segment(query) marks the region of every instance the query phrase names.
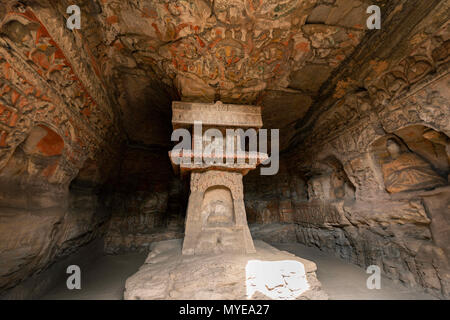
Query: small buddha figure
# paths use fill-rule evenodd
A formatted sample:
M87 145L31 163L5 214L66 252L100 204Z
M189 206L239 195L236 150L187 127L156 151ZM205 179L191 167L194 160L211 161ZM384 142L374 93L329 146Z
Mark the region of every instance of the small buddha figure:
M446 181L434 171L430 164L417 155L407 151L402 151L396 140L391 138L387 140L386 147L390 155L390 159L382 165L382 169L386 188L388 192L393 193L418 190L423 189L428 189L440 186L445 185Z
M345 181L340 172L333 171L331 175L331 192L330 196L335 199L343 199L345 196Z
M233 218L233 214L232 209L226 202L219 200L215 200L208 204L205 209L207 212L207 225L211 227L228 226L232 224Z

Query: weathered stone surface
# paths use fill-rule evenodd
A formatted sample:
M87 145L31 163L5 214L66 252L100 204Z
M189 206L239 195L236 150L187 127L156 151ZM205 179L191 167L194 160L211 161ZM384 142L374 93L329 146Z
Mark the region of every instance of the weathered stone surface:
M295 282L296 278L284 280L283 272L272 274L273 286L268 285L271 296L280 299L298 299L305 300L328 299L326 293L321 290L321 286L315 275L316 267L314 263L286 252L280 251L261 241L255 241L256 253L250 254L238 254L228 253L217 255L186 256L181 254L182 240L172 240L155 243L151 246L151 251L145 263L136 274L127 279L124 296L125 300L150 300L159 299L188 300L203 299L207 300L256 299L268 299L268 296L259 291L249 296L254 291L246 287L247 280L255 280L251 272L247 274L246 269L251 260L261 260L265 262L287 260L302 263L309 288L306 292L298 294L301 290ZM301 268L297 272L301 275Z
M72 248L70 255L59 256L50 266L39 272L34 274L22 281L16 286L3 292L0 296L0 300L22 300L39 299L55 287L62 283L66 283L68 274L67 273L67 267L71 265L78 265L82 271L92 267L93 262L104 254L103 249L103 240L99 237L93 241L76 249Z
M391 193L420 190L421 189L429 189L447 184L446 180L438 175L433 169L431 165L416 155L407 151L402 151L398 143L393 139L388 139L386 146L390 155L388 160L383 163L382 168L386 190Z
M169 144L170 102L181 98L185 101L210 102L221 100L228 103L256 104L272 91L289 91L291 77L307 64L322 65L330 72L336 69L357 47L365 33L365 2L356 0L337 2L333 4L315 0L302 1L290 0L280 3L270 0L261 1L215 2L200 0L187 2L182 0L167 4L163 1L107 1L96 4L84 0L77 3L85 14L81 33L91 56L96 63L92 69L103 76L119 105L127 135L134 141L150 145L164 145ZM64 14L69 3L63 1L55 5L50 1L41 1L38 6L32 6L35 13L46 10L41 19ZM280 96L263 103L271 107L277 107L285 98ZM326 17L316 19L317 13L323 7L330 9ZM61 28L62 21L52 20L51 31ZM313 77L316 90L326 79ZM295 128L291 128L283 138L283 145L287 142ZM284 119L277 127L286 127L294 119ZM301 94L307 89L297 83L295 92ZM71 49L72 41L66 40L63 45ZM152 123L151 129L145 126L145 122ZM71 33L63 32L62 40Z
M320 179L310 178L318 183L313 189L307 178L300 176L286 176L282 174L275 177L254 177L260 187L267 183L280 189L283 184L285 192L281 194L272 191L276 210L272 209L274 205L266 201L266 194L258 201L258 193L251 195L251 203L258 203L260 211L268 213L259 223L273 223L265 225L252 225L251 229L254 239L262 239L270 243L285 242L296 240L307 245L317 247L363 267L378 265L387 276L409 286L420 287L439 297L447 297L449 288L449 271L448 249L449 245L448 228L448 187L437 187L431 190L421 190L396 193L390 196L386 189L384 197L381 193L378 199L372 199L361 192L361 199L355 199L355 194L350 187L348 193L330 192L334 174L329 172L337 169L327 168L328 172L322 174ZM280 199L290 199L292 210L292 224L272 224L280 221L279 204L288 201ZM296 239L292 239L292 229L295 229ZM249 215L254 213L248 208ZM303 178L307 182L299 183ZM297 168L291 168L293 173ZM360 187L357 183L356 190Z
M213 104L199 103L174 102L172 106L173 112L172 120L174 128L181 126L193 127L193 142L190 150L186 150L195 157L196 153L201 155L200 167L186 165L184 155L175 156L170 152L171 161L181 168L181 173L185 170L191 171L190 178L190 193L186 216L185 235L182 253L186 255L196 255L212 253L232 252L239 253L254 253L255 249L248 226L244 202L243 177L250 169L254 169L259 163L261 153L257 153L254 163L251 162L250 152L241 149L240 140L244 138L239 135L229 140L227 130L236 127L250 128L254 130L262 127L261 107L257 106L235 105L225 105L220 101ZM205 161L203 146L209 143L204 140L205 131L196 132L197 121L204 123L206 127L211 127L220 133L226 131L226 137L216 137L222 144L217 154L213 154L208 157L223 163L223 157L230 158L234 161L221 166L212 161ZM235 150L243 150L243 159L249 161L249 166L243 169L241 164L235 160L239 155ZM197 141L199 135L201 135L200 150ZM196 160L188 158L189 163ZM231 140L234 145L229 146Z
M425 3L411 9L408 19L385 27L384 35L372 40L373 46L361 47L349 61L330 77L322 88L317 100L304 119L297 122L297 135L290 141L292 150L286 157L289 164L288 172L304 181L303 197L298 198L293 192L289 197L295 210L294 219L297 226L297 237L300 242L327 250L362 266L378 264L387 276L413 286L421 286L438 297L449 297L448 249L450 242L447 232L448 223L445 219L449 212L447 191L449 170L448 149L450 108L448 62L449 56L448 45L448 6L437 2ZM322 5L313 11L312 21L327 21L332 9ZM418 25L408 28L412 19L417 19ZM394 37L403 31L406 41ZM301 186L290 177L288 184ZM378 40L384 44L376 51ZM402 50L398 50L400 43L404 43ZM432 23L433 27L425 30Z
M374 1L382 8L383 26L379 31L365 29L367 1L352 0L174 1L76 1L82 11L82 28L73 32L64 26L68 1L1 1L0 11L0 293L42 273L51 265L106 233L106 251L147 250L153 241L182 236L189 188L172 173L167 153L171 148L171 101L245 104L260 105L264 127L281 129L281 172L269 178L251 172L243 179L247 220L258 224L283 223L275 226L256 226L253 233L268 241L293 240L325 249L360 265L378 264L386 275L410 285L417 285L440 297L449 298L449 253L450 101L448 1ZM228 209L214 202L203 209L213 213L211 223L227 223ZM245 125L248 119L237 119L236 124ZM254 167L234 169L245 172Z
M102 236L105 232L109 214L102 197L93 192L100 182L94 168L87 166L80 171L78 176L68 185L71 172L67 173L63 154L64 142L54 131L44 126L37 126L31 130L27 139L17 147L0 174L0 291L3 292L10 289L29 277L45 271L53 262L77 252L79 248ZM86 180L86 170L90 173Z
M261 114L261 107L259 106L224 104L219 101L213 104L203 103L194 103L175 101L172 104L172 124L174 128L183 127L191 127L196 121L201 122L203 126L221 127L234 128L232 127L245 128L261 128L263 124Z

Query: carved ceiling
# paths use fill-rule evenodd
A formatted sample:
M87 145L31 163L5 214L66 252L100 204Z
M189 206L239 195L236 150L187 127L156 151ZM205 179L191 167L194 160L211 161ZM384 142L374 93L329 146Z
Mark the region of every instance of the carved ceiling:
M264 127L281 129L281 149L286 148L308 119L315 119L315 111L319 112L327 90L343 98L347 88L369 87L374 90L372 83L346 78L345 68L357 69L353 57L363 47L370 51L371 47L363 44L374 36L366 27L368 1L364 0L151 0L132 1L114 0L77 0L82 12L81 30L71 31L64 27L68 15L65 10L73 1L3 1L0 9L1 26L0 45L0 63L3 70L11 70L2 74L2 100L10 99L8 115L0 136L0 145L12 149L24 139L24 134L37 120L40 114L50 117L54 127L66 139L71 151L89 149L91 155L97 152L107 152L112 137L117 143L125 138L128 143L148 147L169 148L171 128L171 101L177 100L210 102L216 100L233 103L262 105ZM388 1L372 1L391 13L388 18L394 21L403 4L387 5ZM26 104L19 96L35 102L30 110L13 107L18 103ZM29 89L12 90L11 75L23 86L28 85ZM373 69L384 71L386 62L373 59ZM360 101L367 101L363 93Z
M264 108L264 120L267 128L286 128L282 133L282 138L286 143L294 131L286 129L306 113L319 89L336 68L350 55L364 36L367 4L357 0L282 0L253 0L141 1L108 0L95 2L85 0L80 6L87 16L80 31L100 65L104 76L114 88L123 118L123 123L130 141L147 145L167 145L170 132L170 101L176 99L191 101L208 101L221 100L225 102L248 104L261 104ZM59 9L62 15L69 2L62 0Z

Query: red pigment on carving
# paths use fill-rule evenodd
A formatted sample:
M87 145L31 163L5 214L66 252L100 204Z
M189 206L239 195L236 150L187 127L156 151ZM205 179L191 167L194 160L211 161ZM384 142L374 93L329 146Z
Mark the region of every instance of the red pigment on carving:
M8 79L9 81L10 77L10 72L9 74L10 65L9 63L5 63L4 66L4 75L5 79Z
M1 134L0 141L0 147L4 147L6 146L6 142L7 132L3 131Z
M34 53L32 57L32 60L38 65L44 68L44 69L48 69L50 67L50 63L48 58L46 54L38 51L39 52Z
M11 94L11 100L14 105L15 105L17 101L20 96L20 94L14 90L13 90Z
M14 127L16 124L18 119L18 115L17 113L13 113L11 116L9 124L9 126Z
M61 154L64 147L64 142L60 136L53 131L48 128L44 126L39 126L41 127L47 131L47 133L45 137L44 137L39 141L37 145L37 149L42 153L47 156L52 156L59 155Z
M121 50L125 47L124 46L118 39L114 44L114 47L118 50L120 51Z
M199 36L196 35L197 41L201 48L202 46L202 49L205 45L205 43L201 40Z
M309 50L309 43L307 42L301 42L303 43L299 43L296 47L296 49L298 49L300 51L304 52L308 52Z
M46 167L42 172L42 176L47 177L47 178L51 176L56 171L58 164L58 162L56 162Z
M81 113L87 117L89 117L91 113L90 109L88 107L86 108L81 111Z
M107 17L106 21L107 21L108 24L113 24L118 23L118 17L115 15Z

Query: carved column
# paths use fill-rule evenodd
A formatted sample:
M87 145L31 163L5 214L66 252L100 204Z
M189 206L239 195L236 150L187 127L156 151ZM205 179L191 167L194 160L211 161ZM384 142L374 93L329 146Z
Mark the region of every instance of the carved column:
M201 140L202 151L196 150L200 145L193 140L193 150L185 150L181 153L169 153L175 169L183 176L190 174L190 194L186 218L185 235L182 252L186 255L229 252L244 253L253 253L255 250L247 222L244 201L243 185L242 178L250 170L255 169L260 162L267 158L266 154L245 152L238 154L226 154L226 142L231 141L223 137L223 154L212 154L207 157L203 149L206 145L203 137L206 129L218 129L221 133L226 134L226 129L259 129L262 125L261 108L257 106L235 105L227 105L219 102L214 104L201 103L173 102L173 116L172 121L174 129L183 128L193 133L195 123L202 125ZM234 142L239 143L238 136ZM198 160L194 162L194 155ZM241 161L236 161L241 156ZM205 159L211 160L206 163Z

